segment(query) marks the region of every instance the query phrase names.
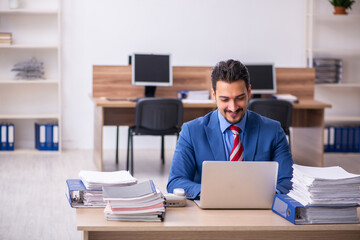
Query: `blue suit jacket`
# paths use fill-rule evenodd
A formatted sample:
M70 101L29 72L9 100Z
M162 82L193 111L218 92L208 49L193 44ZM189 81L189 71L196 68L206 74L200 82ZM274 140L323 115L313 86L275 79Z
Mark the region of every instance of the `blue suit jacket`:
M199 196L201 189L201 185L202 162L206 160L211 160L222 161L226 160L225 148L219 122L217 110L204 116L183 124L170 169L167 191L171 193L176 188L183 188L188 199L194 199ZM293 171L292 167L293 161L285 134L279 122L270 119L248 110L244 136L242 142L244 149L244 153L245 161L277 161L279 164L277 183L277 190L283 193L287 193L292 187L291 181Z

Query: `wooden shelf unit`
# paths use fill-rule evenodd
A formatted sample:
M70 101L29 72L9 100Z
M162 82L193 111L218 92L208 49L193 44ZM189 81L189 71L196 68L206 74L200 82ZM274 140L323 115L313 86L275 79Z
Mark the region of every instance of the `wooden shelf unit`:
M30 152L49 153L52 151L39 151L34 148L35 143L34 134L34 122L40 121L42 122L57 123L59 126L59 153L62 149L61 132L62 128L61 111L61 84L62 80L61 71L61 0L52 0L40 3L29 1L24 2L20 0L20 8L16 9L8 9L8 0L0 0L0 32L8 32L12 33L12 45L0 45L0 59L1 63L0 68L0 122L13 122L15 125L15 151L10 151L5 153L25 153ZM11 72L12 67L19 62L30 60L33 57L44 64L45 79L30 80L20 79L16 79L15 72Z
M325 110L325 123L349 123L353 124L356 123L360 125L360 96L359 92L360 82L360 32L358 31L360 18L360 8L359 4L354 4L351 10L348 10L348 15L333 15L333 7L328 1L312 0L307 0L306 11L305 15L306 19L306 44L305 48L306 56L305 61L308 67L313 67L313 60L315 57L326 58L335 58L342 59L342 79L340 84L316 84L314 93L315 99L324 102L330 103L333 108Z

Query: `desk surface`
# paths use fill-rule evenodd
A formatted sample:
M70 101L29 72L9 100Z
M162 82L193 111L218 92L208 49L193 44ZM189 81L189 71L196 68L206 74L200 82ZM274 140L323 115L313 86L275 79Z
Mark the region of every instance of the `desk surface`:
M360 237L360 224L345 224L311 225L295 225L291 223L269 210L203 210L196 206L194 202L187 200L187 207L179 208L167 208L164 222L131 222L109 221L105 220L105 215L102 208L90 209L88 208L76 209L77 221L77 229L84 231L185 231L254 231L289 231L293 230L298 231L334 231L338 230L345 231L357 231Z
M132 102L128 99L123 98L125 99L113 100L108 100L108 99L104 97L99 97L101 98L92 98L96 106L114 108L133 108L136 106L136 102ZM294 110L295 109L318 109L331 108L331 105L314 100L310 100L304 99L305 100L300 100L299 103L293 103ZM183 103L184 107L187 108L216 108L216 106L215 102L213 103Z

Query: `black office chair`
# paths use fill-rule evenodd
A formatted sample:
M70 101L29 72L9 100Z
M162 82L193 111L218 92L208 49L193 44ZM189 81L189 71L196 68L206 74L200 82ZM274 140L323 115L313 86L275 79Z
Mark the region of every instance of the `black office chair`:
M127 161L127 170L129 170L129 162L131 168L130 172L133 174L134 165L133 160L133 136L138 135L154 135L161 136L161 156L162 164L166 163L165 162L164 155L164 136L176 134L178 138L182 123L183 111L183 106L181 100L177 99L169 98L142 98L137 101L135 112L135 126L129 127L128 134ZM131 150L129 155L129 149ZM128 161L130 156L130 162Z
M291 151L291 145L290 132L289 128L291 124L292 112L292 103L289 102L284 100L270 99L249 99L248 109L253 111L261 115L280 122L281 126L288 137L289 146Z

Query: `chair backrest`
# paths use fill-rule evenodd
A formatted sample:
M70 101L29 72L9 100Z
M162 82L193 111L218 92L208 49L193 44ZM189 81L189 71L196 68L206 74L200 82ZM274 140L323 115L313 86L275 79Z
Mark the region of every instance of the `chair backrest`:
M292 112L292 104L289 102L284 100L270 99L249 99L248 109L253 111L261 115L280 122L280 123L286 134L289 134L289 128L291 124Z
M164 131L176 129L180 129L182 124L183 114L183 105L181 100L172 98L140 98L137 102L136 106L135 115L135 132L139 132L143 128L149 130L160 131Z

